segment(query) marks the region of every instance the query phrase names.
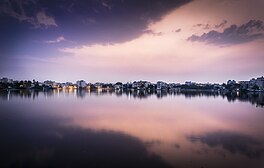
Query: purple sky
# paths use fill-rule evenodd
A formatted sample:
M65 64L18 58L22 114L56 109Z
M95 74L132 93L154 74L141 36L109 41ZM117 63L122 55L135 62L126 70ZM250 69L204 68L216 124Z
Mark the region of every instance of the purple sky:
M264 57L263 53L264 39L264 1L260 0L214 0L145 0L141 1L123 0L69 0L59 1L35 0L15 1L3 0L0 4L0 77L7 77L17 79L34 79L42 81L48 79L64 82L82 79L91 82L106 82L142 80L148 80L154 82L161 80L169 82L182 82L189 80L200 82L225 82L229 79L244 80L264 75Z

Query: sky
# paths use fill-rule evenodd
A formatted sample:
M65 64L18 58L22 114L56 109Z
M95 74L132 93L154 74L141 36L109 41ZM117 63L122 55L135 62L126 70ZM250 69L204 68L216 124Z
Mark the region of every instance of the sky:
M181 82L189 81L222 83L230 79L241 80L246 80L264 75L264 11L264 0L258 0L143 0L139 1L129 0L12 0L0 0L0 77L6 77L21 80L53 80L61 82L72 81L83 79L89 82L128 82L136 80L147 80L153 82L161 80L168 82Z

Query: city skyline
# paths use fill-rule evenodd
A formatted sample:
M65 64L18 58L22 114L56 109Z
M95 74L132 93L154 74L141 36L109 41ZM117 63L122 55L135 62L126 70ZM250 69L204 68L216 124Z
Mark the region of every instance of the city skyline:
M168 84L172 83L177 84L184 84L188 83L199 84L228 84L228 82L240 83L241 82L252 80L261 79L263 83L264 76L260 76L258 77L252 77L248 79L245 80L229 79L226 81L221 83L205 81L204 82L200 82L192 80L187 80L183 82L180 82L176 80L174 81L166 81L161 79L156 81L143 80L143 79L127 81L111 81L113 82L108 81L104 82L102 81L98 81L94 82L84 79L84 78L73 81L67 80L69 81L61 81L54 79L46 79L42 80L30 79L17 79L5 77L0 78L0 82L6 81L4 82L6 83L11 83L15 81L17 82L24 81L29 81L42 82L46 82L65 83L71 83L75 84L80 81L83 81L91 84L94 83L99 83L110 84L121 83L119 82L126 84L124 83L142 82L148 82L154 84L154 83L163 82Z
M264 60L263 52L264 38L264 17L263 12L264 2L260 0L249 1L245 0L238 1L180 0L176 1L170 0L161 0L129 1L121 0L115 1L111 0L73 1L69 0L61 1L37 1L33 0L17 1L7 1L0 2L0 22L1 26L0 55L0 76L21 80L26 79L42 81L47 79L63 82L82 79L92 82L112 82L119 81L124 82L138 80L176 82L182 83L186 81L222 83L230 79L247 80L253 77L263 76L264 68L263 64Z

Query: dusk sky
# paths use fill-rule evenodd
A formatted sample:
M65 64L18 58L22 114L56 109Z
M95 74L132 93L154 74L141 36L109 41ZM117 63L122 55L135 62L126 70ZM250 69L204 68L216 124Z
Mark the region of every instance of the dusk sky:
M258 0L85 0L0 0L0 78L5 77L21 80L53 80L63 82L70 81L74 82L79 79L83 79L89 82L127 82L137 80L148 80L154 82L161 80L168 82L182 82L186 81L207 82L225 82L229 79L245 80L264 75L264 0Z

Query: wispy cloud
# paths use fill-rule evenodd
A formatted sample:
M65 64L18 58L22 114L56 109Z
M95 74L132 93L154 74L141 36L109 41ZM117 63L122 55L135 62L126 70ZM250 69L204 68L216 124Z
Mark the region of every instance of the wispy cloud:
M110 11L112 8L107 2L103 1L102 3L102 7L103 6L109 9Z
M145 31L144 32L144 33L155 36L161 36L165 34L164 32L155 32L151 30L147 30Z
M202 29L208 30L209 29L220 29L225 27L227 23L227 20L223 20L221 23L217 24L208 24L210 23L205 24L199 23L192 26L194 27L198 27Z
M94 18L88 17L82 20L83 25L84 24L87 25L89 25L97 23L96 19Z
M76 43L76 42L65 39L65 37L64 36L60 36L58 37L54 40L43 41L46 43L50 44L63 42L66 41L64 42Z
M16 19L21 22L26 22L34 26L34 28L38 28L43 27L47 28L48 27L53 26L57 27L58 25L56 23L54 18L46 13L45 10L41 9L36 13L33 12L30 16L30 12L26 12L26 8L31 5L36 6L36 5L35 1L32 1L27 0L23 1L3 1L0 7L0 14L5 14Z
M36 18L36 22L35 26L43 26L47 27L52 26L56 26L56 27L58 26L55 21L53 17L49 16L43 11L38 13L37 12Z
M226 26L227 22L227 20L223 20L220 24L214 26L214 28L218 29L219 28L224 28Z
M244 43L253 41L257 39L264 38L264 25L262 21L258 20L250 20L250 21L240 26L238 26L234 24L227 28L222 32L219 32L215 30L210 31L207 33L202 34L201 36L195 35L190 36L187 40L189 41L196 42L203 42L222 46L225 45L232 45ZM217 26L221 26L221 23L220 25Z
M181 32L181 28L178 29L173 31L173 32L177 33Z

